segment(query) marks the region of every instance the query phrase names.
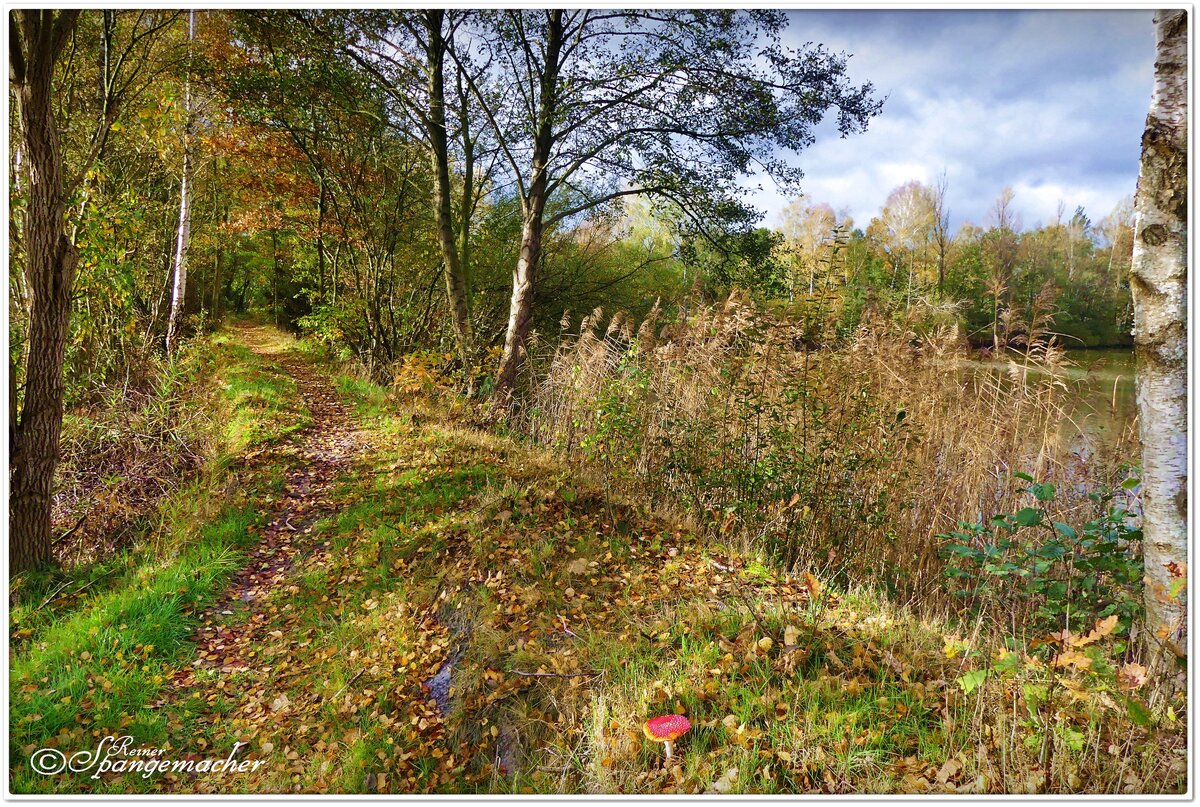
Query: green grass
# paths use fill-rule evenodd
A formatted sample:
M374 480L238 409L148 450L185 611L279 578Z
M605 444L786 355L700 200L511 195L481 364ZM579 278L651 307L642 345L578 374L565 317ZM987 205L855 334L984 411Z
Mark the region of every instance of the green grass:
M223 349L229 358L222 375L222 392L228 404L229 418L226 423L224 436L227 456L236 456L250 448L280 440L306 427L309 421L307 413L297 408L299 393L295 381L277 369L270 367L257 355L244 346L236 343L225 333L214 338L214 344Z
M45 640L37 643L36 651L17 656L12 663L10 742L15 760L34 748L57 747L70 738L66 748L86 747L87 735L132 734L151 746L166 740L166 712L149 707L162 694L167 672L189 653L193 614L206 604L241 563L239 549L249 541L245 528L255 521L253 511L244 507L226 509L216 521L206 526L173 562L158 568L142 567L135 583L93 599L87 606L43 630ZM52 782L17 763L11 788L15 792L44 792Z
M187 707L181 712L154 706L169 690L166 677L192 654L193 614L210 602L244 561L243 549L253 540L248 529L260 521L254 501L279 484L279 470L268 465L234 483L227 470L245 451L277 440L307 424L308 415L297 398L294 382L224 334L211 339L220 394L212 417L226 424L214 462L160 504L159 529L151 539L95 564L28 575L14 582L11 614L10 713L11 792L22 793L92 790L97 784L81 777L43 777L28 767L28 754L41 747L83 751L105 734L131 734L149 745L162 744L187 717ZM150 781L128 776L126 784L149 787Z
M161 677L191 660L189 615L236 567L257 500L280 485L280 466L268 461L242 498L229 498L198 528L163 543L178 549L113 573L122 582L40 622L34 607L15 613L30 632L14 657L12 747L17 764L14 791L50 788L23 767L24 748L44 743L76 748L87 733L112 725L151 745L222 750L244 741L266 767L235 785L246 792L396 793L933 792L953 790L1013 791L1037 787L1031 723L992 680L968 698L956 681L968 661L946 641L959 629L944 620L921 619L870 591L832 592L810 576L784 574L764 559L716 544L634 502L607 499L607 491L546 455L502 437L461 427L449 409L343 374L334 381L360 421L362 450L328 495L336 511L313 525L316 545L284 585L253 605L255 670L233 673L210 671L210 697L171 697ZM1098 709L1063 718L1088 723L1089 743L1077 751L1060 750L1054 780L1060 789L1120 790L1133 770L1148 789L1177 790L1186 772L1156 749L1175 742L1175 732L1152 735ZM279 438L298 416L285 408L294 392L267 363L229 343L225 395L250 411L228 418L227 439L245 452ZM668 712L687 713L694 729L679 740L673 765L640 732L645 718ZM455 659L450 712L439 716L423 685L449 657ZM109 792L159 786L128 777L85 788ZM206 783L180 782L174 788L188 793ZM1111 742L1126 743L1120 755L1106 755ZM224 624L247 624L241 610ZM976 653L968 663L987 665L986 654Z
M336 379L337 391L354 403L357 416L364 419L375 420L383 418L388 412L388 395L386 389L363 378L345 373L340 373Z

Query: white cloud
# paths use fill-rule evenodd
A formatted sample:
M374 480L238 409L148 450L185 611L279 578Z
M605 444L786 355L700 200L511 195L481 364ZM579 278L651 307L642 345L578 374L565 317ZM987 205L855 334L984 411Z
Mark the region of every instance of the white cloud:
M1061 198L1069 211L1082 204L1094 220L1100 218L1135 187L1142 126L1152 80L1153 34L1150 11L810 12L793 12L789 38L794 45L809 40L852 53L849 72L855 81L870 80L890 99L865 133L840 140L827 124L819 128L817 143L799 156L798 163L806 172L805 191L814 199L849 209L857 224L865 227L893 187L911 179L930 182L944 169L947 173L952 222L983 221L991 202L1006 184L1015 188L1015 204L1027 224L1052 220ZM767 223L772 224L785 201L767 180L754 202L769 211Z

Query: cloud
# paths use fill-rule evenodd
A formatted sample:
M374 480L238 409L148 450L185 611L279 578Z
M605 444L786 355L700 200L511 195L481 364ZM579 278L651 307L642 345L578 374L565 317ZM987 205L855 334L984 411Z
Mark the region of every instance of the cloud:
M806 173L805 190L813 198L850 211L858 225L865 227L893 187L913 178L929 183L943 170L947 173L952 224L984 221L990 204L1006 184L1016 191L1015 206L1028 225L1053 220L1060 199L1070 211L1082 204L1096 220L1135 189L1142 131L1153 78L1154 38L1151 11L846 11L792 11L785 41L794 46L810 41L851 54L848 70L853 81L871 81L889 99L866 133L841 139L828 120L817 129L817 142L795 159ZM768 181L758 180L764 187L752 197L773 225L785 201Z

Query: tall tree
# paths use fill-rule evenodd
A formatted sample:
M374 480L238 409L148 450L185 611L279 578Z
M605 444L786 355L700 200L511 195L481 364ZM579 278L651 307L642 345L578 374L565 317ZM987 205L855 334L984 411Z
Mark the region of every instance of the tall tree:
M490 122L519 197L522 219L521 245L513 271L508 323L495 390L496 401L506 401L513 389L530 330L543 235L550 228L625 196L647 194L676 206L694 220L729 212L743 193L738 180L755 170L765 170L788 192L797 192L801 172L787 163L786 156L813 143L812 128L833 108L842 135L861 130L881 107L870 85L852 86L845 76L846 57L809 44L797 50L780 44L786 16L774 11L677 11L553 10L500 11L482 15L478 34L495 67L488 75L494 92L488 92L477 78L467 75L473 93Z
M1147 621L1164 645L1180 655L1184 652L1185 609L1178 590L1173 590L1172 581L1187 574L1187 347L1187 93L1188 11L1181 9L1161 11L1156 15L1157 52L1154 88L1142 142L1142 153L1136 200L1136 227L1131 275L1135 317L1136 383L1143 456L1142 481Z
M785 207L782 213L782 224L781 229L791 265L788 272L787 283L789 299L794 299L797 287L801 284L800 273L807 273L807 290L810 295L814 293L817 268L827 258L826 254L834 244L838 218L832 207L826 203L815 203L807 197L800 197Z
M184 96L184 117L183 146L179 212L173 270L172 297L166 337L166 348L168 352L172 351L176 344L180 329L187 288L188 252L190 243L193 130L194 123L193 114L191 63L192 51L195 35L195 10L190 10L188 20L188 73L185 79Z
M1133 196L1127 196L1119 200L1110 214L1101 221L1099 229L1108 245L1107 280L1114 289L1119 289L1129 270L1133 245L1133 234L1135 219Z
M937 287L939 295L943 293L945 287L947 255L952 241L952 235L950 231L950 216L947 198L949 185L947 173L944 169L939 175L932 188L933 222L932 238L936 248L938 265L937 276Z
M907 264L907 298L910 305L915 284L924 267L916 265L917 255L921 255L923 259L934 232L937 216L935 191L914 180L900 185L891 191L880 214L879 220L882 226L882 244L893 265L893 288L898 269Z
M53 85L55 66L76 25L79 11L27 10L10 11L10 74L16 98L27 198L24 233L25 277L29 303L28 350L23 401L18 415L16 378L10 378L10 572L16 573L51 561L51 494L63 413L63 366L72 291L78 260L77 250L66 234L64 208L72 188L66 187L55 112Z
M422 13L423 31L413 28L414 36L424 43L428 94L425 128L431 152L431 160L434 173L434 203L439 242L443 258L445 283L461 361L468 367L471 357L471 335L468 292L464 263L464 245L456 238L450 172L450 139L447 128L446 99L446 71L448 39L445 29L446 13L442 10L427 10ZM454 28L450 27L449 38L453 37Z
M57 465L65 390L64 363L79 256L77 242L95 202L104 189L92 167L106 154L121 111L149 88L172 61L167 58L151 59L176 13L143 10L87 12L86 44L81 12L25 9L10 12L10 79L16 110L23 204L20 249L24 299L25 343L10 361L10 571L17 572L51 561L51 501L54 472ZM66 51L95 53L95 70L57 71L59 59ZM78 74L87 75L86 89Z
M370 75L395 104L400 122L411 124L428 149L433 176L432 200L443 267L444 283L459 355L465 367L471 362L473 340L470 317L469 267L470 251L470 217L476 202L474 179L477 137L471 134L471 114L462 72L473 68L465 54L452 55L457 31L470 19L470 13L434 9L419 11L371 12L354 13L343 19L340 48ZM461 200L456 210L452 177L452 155L451 114L455 119L463 166ZM454 96L458 106L452 108L448 101L447 80L448 71L458 92Z

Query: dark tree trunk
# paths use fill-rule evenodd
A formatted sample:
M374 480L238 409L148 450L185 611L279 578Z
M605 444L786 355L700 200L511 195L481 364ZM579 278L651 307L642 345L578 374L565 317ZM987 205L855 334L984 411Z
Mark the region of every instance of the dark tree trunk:
M321 302L325 303L327 263L324 238L325 222L327 214L327 207L326 176L323 166L319 174L318 218L317 225L318 286Z
M223 305L224 291L226 284L224 277L225 230L223 224L228 224L228 209L227 204L223 202L223 197L219 190L213 203L218 213L215 219L215 245L214 272L211 295L211 317L215 325L220 321ZM220 188L219 175L214 170L214 185Z
M76 22L78 11L21 10L10 13L10 65L18 112L20 137L24 154L28 201L25 216L25 275L30 303L24 390L19 415L10 422L10 574L51 563L51 511L53 479L58 459L64 395L63 365L69 322L71 297L78 259L77 251L65 234L63 171L53 104L52 81L55 63ZM15 389L10 404L10 415L16 412Z
M463 185L458 223L459 229L459 259L463 281L466 288L469 309L472 286L471 252L470 243L471 222L475 206L475 142L471 135L468 105L468 96L462 84L462 75L461 70L458 75L459 120L463 151Z
M446 290L460 360L465 368L469 367L471 356L471 340L468 295L467 288L454 228L449 161L448 136L446 126L444 65L446 53L446 44L443 34L444 11L434 10L424 12L427 37L427 51L429 106L426 126L431 148L432 164L435 178L434 191L434 211L443 261Z
M279 288L280 266L278 236L278 230L273 228L271 232L273 268L272 279L272 303L273 321L276 326L280 324L279 315Z

